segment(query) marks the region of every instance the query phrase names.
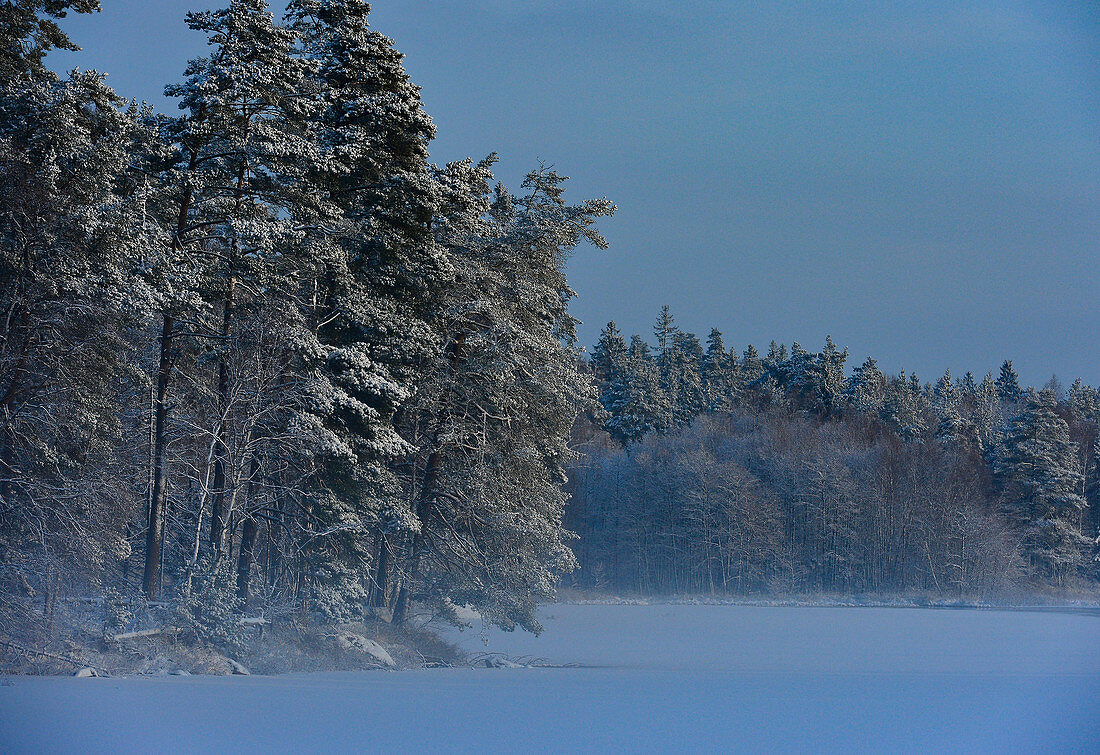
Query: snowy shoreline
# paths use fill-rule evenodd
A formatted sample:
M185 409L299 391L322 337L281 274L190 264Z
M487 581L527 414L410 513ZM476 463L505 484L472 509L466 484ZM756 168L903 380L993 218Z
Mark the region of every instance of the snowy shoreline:
M1008 611L1035 611L1039 612L1060 611L1100 615L1100 600L1053 600L1043 603L994 602L990 601L974 602L956 600L932 599L834 597L804 597L748 598L682 595L678 596L644 597L622 596L588 596L562 596L554 603L573 605L702 605L756 607L843 608L912 608Z
M846 606L738 606L665 603L647 604L552 604L541 609L542 636L488 629L440 632L467 651L546 660L556 668L515 667L426 669L239 677L9 678L0 681L0 730L5 750L96 753L167 751L326 752L390 751L499 752L565 751L972 752L1090 751L1094 746L1095 700L1100 693L1100 622L1091 616L1056 612L944 611L855 611Z

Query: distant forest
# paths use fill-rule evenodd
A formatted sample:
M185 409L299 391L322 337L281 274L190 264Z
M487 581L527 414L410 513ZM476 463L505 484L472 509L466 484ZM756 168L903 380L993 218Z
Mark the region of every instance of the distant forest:
M997 376L945 375L927 383L914 374L884 375L871 358L846 373L847 354L828 338L820 353L773 343L762 357L751 344L740 355L713 329L705 342L678 328L666 306L655 323L653 345L635 334L628 340L612 322L603 331L588 360L602 410L581 420L574 435L585 456L571 467L567 526L581 536L573 546L582 567L571 579L583 587L644 593L738 594L767 593L921 593L978 597L1049 588L1089 589L1097 578L1096 539L1100 522L1100 391L1077 380L1066 390L1055 378L1040 389L1022 387L1010 361L1003 362Z

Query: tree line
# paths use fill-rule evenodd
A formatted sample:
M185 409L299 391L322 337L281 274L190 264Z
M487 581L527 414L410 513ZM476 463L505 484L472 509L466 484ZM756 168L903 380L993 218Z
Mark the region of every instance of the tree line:
M596 398L579 362L564 263L578 244L606 245L594 224L615 209L606 199L567 203L564 176L539 166L514 194L492 177L493 157L434 166L427 151L436 129L391 40L370 27L364 0L293 0L276 20L263 0L233 0L225 9L187 14L186 26L207 38L208 47L165 92L179 103L180 115L165 115L119 96L92 70L56 76L43 63L50 48L76 49L56 24L66 13L98 10L95 0L16 0L0 7L0 624L51 616L59 596L94 584L170 603L199 626L253 606L283 606L331 622L383 608L402 622L414 600L444 610L469 603L499 625L537 628L532 609L575 564L562 526L564 465L574 457L567 444L574 415Z
M1024 590L1089 589L1097 576L1096 548L1100 519L1100 391L1077 380L1067 390L1054 378L1040 389L1022 388L1011 361L1004 361L997 376L944 375L931 384L912 374L884 375L871 357L847 374L847 355L829 337L819 353L773 343L762 357L751 344L740 355L713 329L705 342L677 327L667 306L654 324L655 346L636 335L627 340L612 321L603 331L588 360L602 407L576 429L586 455L571 467L568 525L581 536L575 547L582 568L573 579L582 586L650 593L851 593L931 592L943 595L988 596Z

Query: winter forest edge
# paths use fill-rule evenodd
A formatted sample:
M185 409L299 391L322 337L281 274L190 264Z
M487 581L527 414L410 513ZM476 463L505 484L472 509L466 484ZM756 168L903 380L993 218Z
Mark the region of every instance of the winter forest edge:
M255 622L318 627L373 621L401 631L414 608L454 619L468 607L499 627L540 631L534 610L561 586L600 594L746 596L919 596L969 601L1096 598L1100 496L1100 391L1080 382L1023 388L1008 360L994 377L883 375L872 358L848 371L847 353L828 339L820 352L772 343L766 354L727 346L716 329L702 342L661 309L651 341L608 325L587 355L578 345L564 266L577 247L606 245L596 226L616 209L607 199L567 202L563 175L538 166L514 193L493 179L493 156L436 166L428 158L435 127L391 40L368 26L369 5L361 0L293 0L278 21L262 0L234 0L227 9L189 14L186 24L211 45L166 92L180 104L180 116L162 115L112 92L98 73L52 74L42 60L50 48L73 48L53 19L96 10L96 0L24 1L0 5L0 530L0 651L6 668L61 669L92 634L106 643L155 627L172 629L173 641L243 657L255 652Z

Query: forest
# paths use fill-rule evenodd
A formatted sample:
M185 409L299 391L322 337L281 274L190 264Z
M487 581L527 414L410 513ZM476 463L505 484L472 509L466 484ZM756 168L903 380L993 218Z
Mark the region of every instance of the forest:
M928 595L980 600L1047 591L1095 591L1100 501L1100 392L1077 380L1066 390L1055 377L1040 389L1022 387L1010 360L979 380L970 372L956 379L948 372L931 384L912 374L884 375L871 357L847 373L847 355L829 337L820 353L773 343L762 357L751 344L740 355L713 329L703 345L695 335L679 330L667 305L654 323L655 348L636 334L628 341L612 321L592 350L589 368L599 388L600 411L579 421L574 442L586 452L571 468L568 527L581 535L574 547L582 567L572 579L583 587L632 593L695 594Z
M3 3L0 118L0 626L50 627L60 601L96 591L127 607L139 599L169 606L169 620L201 641L229 642L242 612L336 623L381 608L400 625L412 605L472 605L496 624L537 629L533 609L575 564L562 524L564 464L574 415L596 397L579 364L564 264L577 244L605 245L594 224L615 209L606 199L568 203L563 175L538 165L514 194L492 177L493 156L435 166L427 155L435 128L391 41L368 26L369 5L361 0L295 0L277 21L263 0L236 0L223 10L190 13L186 24L210 44L165 91L179 102L180 116L161 115L114 92L96 71L57 76L42 63L48 49L72 47L54 19L96 9L97 2Z
M132 628L134 605L155 605L199 643L232 645L246 615L334 624L378 615L402 625L415 605L446 616L470 607L499 627L539 630L534 610L562 585L604 592L719 595L924 593L981 598L1017 592L1094 590L1100 488L1097 453L1100 392L1079 382L1024 389L1007 361L996 378L885 376L871 358L848 373L847 354L828 339L821 353L773 344L767 354L727 348L717 330L703 344L662 309L652 345L609 324L589 355L578 345L565 266L575 249L607 246L596 225L616 210L608 199L567 200L565 176L542 164L513 191L493 178L494 155L437 166L428 155L435 128L392 40L370 27L364 0L293 0L278 20L263 0L234 0L223 10L190 13L186 25L209 44L164 91L180 105L178 115L159 113L112 90L98 71L52 72L43 61L50 49L75 49L56 22L68 13L96 11L96 0L21 0L0 5L0 627L24 644L50 640L65 600L100 599L118 630Z

